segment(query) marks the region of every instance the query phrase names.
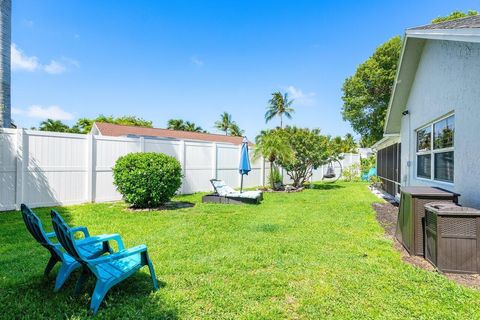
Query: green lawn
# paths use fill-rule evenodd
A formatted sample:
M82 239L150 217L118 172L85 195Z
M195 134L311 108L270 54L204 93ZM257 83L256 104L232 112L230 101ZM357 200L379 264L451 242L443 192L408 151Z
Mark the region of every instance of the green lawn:
M368 190L365 184L338 183L333 185L317 185L318 189L289 194L266 194L264 202L258 206L244 206L200 204L200 195L178 197L177 200L194 202L196 207L176 210L151 212L128 212L123 203L91 204L58 208L71 225L87 225L92 233L121 233L127 247L146 243L162 288L152 294L147 268L111 290L96 318L241 319L315 319L328 318L347 319L372 318L405 319L471 319L480 317L480 292L460 286L435 273L427 272L403 263L375 219L370 203L378 200ZM47 279L41 276L49 255L29 235L18 212L0 213L0 294L1 316L8 318L63 318L76 319L86 317L93 282L89 283L84 294L74 295L72 290L79 273L74 273L59 294L52 292L55 272ZM50 232L48 209L37 209L38 213Z

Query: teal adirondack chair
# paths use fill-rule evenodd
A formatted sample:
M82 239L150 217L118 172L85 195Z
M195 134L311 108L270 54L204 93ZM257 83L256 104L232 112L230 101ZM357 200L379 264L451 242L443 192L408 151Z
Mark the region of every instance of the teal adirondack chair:
M47 277L57 262L61 262L61 266L56 278L54 290L55 292L59 290L73 271L82 265L67 253L64 252L60 243L54 243L51 239L56 237L55 232L46 233L43 228L41 221L38 217L29 207L24 204L21 204L21 210L23 219L28 230L37 242L39 243L49 251L51 255L44 272ZM79 240L75 241L82 254L91 258L100 256L107 252L111 252L108 241L90 241L87 243L84 241L89 240L90 236L87 228L82 226L69 229L73 232L82 232L85 237L85 240Z
M88 257L78 246L76 242L72 231L55 210L51 210L52 222L57 238L68 253L78 261L82 266L82 272L76 286L76 292L80 291L87 277L92 273L96 278L96 285L91 300L90 309L95 315L100 305L110 288L132 275L143 266L148 266L150 273L154 291L158 290L158 284L152 263L148 255L146 245L140 245L126 250L119 235L111 235L102 239L116 241L118 246L118 252L95 258Z

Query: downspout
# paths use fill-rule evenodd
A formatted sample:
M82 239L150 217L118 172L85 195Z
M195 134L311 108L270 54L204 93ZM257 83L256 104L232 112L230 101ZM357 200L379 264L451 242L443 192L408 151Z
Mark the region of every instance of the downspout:
M407 140L408 138L407 147L407 160L406 167L407 171L405 174L406 179L401 179L405 181L405 186L410 186L411 180L411 175L413 174L412 169L413 171L413 165L412 167L413 162L411 158L411 147L412 149L411 142L411 121L410 114L408 109L406 109L406 110L402 112L402 116L404 116L408 117L407 121L408 125L407 132Z

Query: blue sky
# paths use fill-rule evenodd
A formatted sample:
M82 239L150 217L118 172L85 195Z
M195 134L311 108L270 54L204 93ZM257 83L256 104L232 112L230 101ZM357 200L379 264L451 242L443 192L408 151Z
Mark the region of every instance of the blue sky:
M428 23L433 18L457 10L480 9L475 1L410 0L394 1L189 1L106 0L102 1L68 0L13 0L12 96L13 118L22 127L35 126L46 117L55 117L72 125L78 117L94 117L100 113L107 115L135 115L153 121L156 127L165 127L167 119L178 118L192 121L214 133L213 123L223 111L229 112L251 139L262 129L278 125L275 120L266 125L263 117L270 94L276 90L288 91L295 100L294 119L286 123L300 126L321 128L323 132L334 135L352 132L350 125L341 119L341 89L344 79L354 72L357 65L369 57L377 46L391 37L403 33L405 28Z

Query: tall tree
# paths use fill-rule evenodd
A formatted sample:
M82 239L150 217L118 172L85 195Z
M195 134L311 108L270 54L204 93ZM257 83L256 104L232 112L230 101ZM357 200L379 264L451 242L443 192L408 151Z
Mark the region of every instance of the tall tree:
M357 151L358 146L352 134L349 133L348 132L342 140L342 144L341 151L344 153L356 153Z
M457 10L457 11L452 12L450 15L446 16L440 16L436 18L431 21L433 23L439 23L447 21L454 20L470 16L474 16L478 15L478 12L474 10L469 10L469 11L465 13Z
M284 135L283 130L279 129L274 129L272 130L263 130L255 139L255 147L253 155L255 159L262 157L270 163L270 177L272 177L275 167L277 161L282 161L285 163L293 161L294 157L293 150L287 142ZM273 180L270 180L272 189L275 189L274 182Z
M123 125L134 126L149 127L149 128L153 127L152 121L145 120L139 117L135 116L119 116L121 117L106 116L101 114L95 118L91 119L87 118L82 118L78 119L76 123L71 129L84 134L89 133L94 122L100 122L116 124Z
M233 121L232 122L232 117L229 113L225 112L224 112L220 115L220 119L217 121L216 121L214 125L216 129L220 130L225 132L225 135L228 135L229 130Z
M294 109L292 106L294 100L289 100L287 92L283 94L279 91L272 93L272 98L268 102L267 111L265 114L265 118L266 122L267 122L278 116L280 119L280 128L283 128L283 115L289 119L293 118L292 117L292 113L294 113Z
M196 124L192 122L186 121L184 127L183 131L200 132L205 132L201 127L196 125Z
M400 55L402 39L398 36L389 40L377 48L371 57L363 63L359 65L354 75L346 79L343 85L343 102L342 115L344 120L349 121L354 131L361 135L360 145L364 147L370 146L382 138L384 122L389 102ZM436 18L432 20L432 23L444 22L478 14L478 11L470 10L466 13L455 11L449 15Z
M349 121L353 129L361 135L362 144L369 146L382 138L383 134L383 127L393 84L395 77L399 59L401 46L401 38L398 36L391 39L377 48L372 56L366 61L359 65L354 75L346 79L343 85L343 102L342 115L344 120Z
M184 130L185 126L185 124L184 120L180 119L169 119L167 123L167 128L173 130Z
M61 132L70 132L70 127L59 120L48 119L46 120L41 122L39 128L40 131Z
M229 131L229 135L234 136L243 136L244 134L244 130L240 129L240 127L236 124L238 123L233 122L230 126Z
M12 1L10 0L2 0L0 8L0 23L1 27L0 46L0 84L1 88L0 93L0 128L11 128L12 124L11 113L11 76L10 78L11 70L11 33Z
M301 187L312 175L314 169L317 169L320 165L328 163L330 158L331 152L329 149L329 137L321 135L319 129L314 129L291 127L288 126L284 129L279 129L283 134L283 141L292 149L294 156L293 160L284 161L285 159L280 158L277 163L286 170L287 175L293 180L293 185L296 187Z

